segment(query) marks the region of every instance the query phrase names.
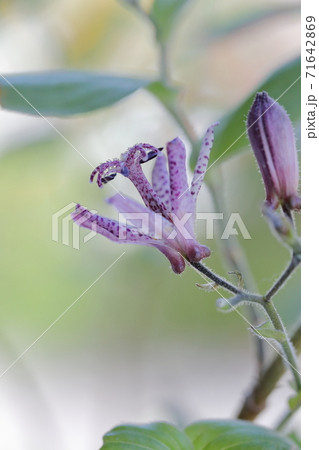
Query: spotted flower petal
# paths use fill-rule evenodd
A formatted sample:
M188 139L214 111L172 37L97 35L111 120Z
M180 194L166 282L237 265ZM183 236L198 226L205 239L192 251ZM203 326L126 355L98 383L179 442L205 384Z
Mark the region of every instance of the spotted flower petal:
M75 211L71 215L75 223L79 223L83 227L92 230L104 236L117 243L125 243L145 245L150 245L155 241L149 236L145 235L139 230L137 228L129 227L119 223L118 221L94 214L82 206L77 204Z
M114 159L116 160L104 162L96 168L94 170L91 174L90 179L91 184L93 182L96 175L97 175L97 183L100 188L109 181L114 178L117 173L122 173L123 167L122 161Z
M152 184L155 191L161 200L165 205L168 211L171 211L171 197L169 181L169 176L166 163L166 159L163 154L159 154L156 159L155 165L152 174Z
M186 166L186 151L183 142L177 138L167 143L168 167L167 171L165 156L160 153L161 149L156 148L148 144L137 144L129 149L118 159L103 163L93 171L90 179L91 183L97 175L97 183L100 187L113 179L118 173L130 179L142 197L144 206L134 200L120 195L116 195L109 199L108 203L116 207L122 216L122 221L129 222L131 225L100 216L92 213L82 206L78 205L72 216L73 220L81 226L95 231L118 243L130 243L155 247L163 253L169 260L175 273L182 273L185 268L185 259L191 262L197 262L210 255L209 248L197 242L194 230L196 198L202 183L202 175L206 169L213 138L213 125L206 133L199 157L190 192L187 179ZM151 186L143 172L141 165L156 157Z
M189 191L186 169L186 150L184 144L178 137L167 143L167 150L169 170L171 201L172 212L180 218L185 212L194 213L194 202Z
M147 229L147 234L151 236L155 239L166 239L171 234L174 229L174 227L172 223L160 214L155 213L148 208L132 199L118 194L117 194L106 200L107 202L115 207L122 216L124 218L133 225ZM172 241L169 246L174 247L174 243Z
M167 215L167 210L165 204L160 199L145 176L141 167L141 164L151 159L158 154L160 150L148 144L137 144L130 148L123 154L122 154L120 159L116 159L103 163L94 170L91 175L90 180L92 182L96 174L98 174L97 181L98 186L100 187L108 181L108 177L112 176L113 173L120 173L131 180L140 194L146 206L155 212Z
M168 258L175 273L182 273L185 268L185 262L183 257L178 251L171 247L162 239L155 239L150 236L146 235L137 227L129 227L114 220L94 214L82 206L77 204L75 211L71 215L74 222L85 228L92 230L106 237L114 242L128 244L146 245L155 247L159 250Z
M197 196L202 185L205 173L207 169L208 164L211 150L213 145L214 139L214 128L220 123L216 122L208 128L204 137L201 147L197 162L195 167L193 179L191 185L190 192L196 201Z

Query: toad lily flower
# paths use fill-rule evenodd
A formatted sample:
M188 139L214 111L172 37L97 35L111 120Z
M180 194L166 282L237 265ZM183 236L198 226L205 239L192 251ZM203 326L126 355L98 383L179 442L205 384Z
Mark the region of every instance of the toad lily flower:
M128 178L134 185L142 198L144 205L118 194L106 201L117 208L120 218L125 220L125 224L93 213L78 204L72 215L73 220L81 226L93 230L115 242L121 243L145 245L157 248L168 258L175 273L182 273L185 268L185 259L191 262L198 262L210 255L209 248L197 242L195 236L195 223L196 201L208 163L210 151L214 141L214 127L218 124L213 124L207 131L203 140L191 185L188 185L185 165L186 161L186 151L183 143L178 137L167 143L168 171L166 164L166 158L159 149L147 144L138 144L128 149L120 158L100 164L91 174L91 183L97 176L97 183L99 187L115 178L116 174L121 174ZM152 174L152 184L148 181L143 172L141 165L155 157L156 160ZM131 224L126 226L126 220Z
M247 122L247 130L249 139L259 166L264 182L266 193L266 206L276 209L280 204L285 210L296 209L300 209L300 198L297 191L298 190L299 176L297 156L293 127L288 115L284 108L269 96L266 92L258 93L249 112Z

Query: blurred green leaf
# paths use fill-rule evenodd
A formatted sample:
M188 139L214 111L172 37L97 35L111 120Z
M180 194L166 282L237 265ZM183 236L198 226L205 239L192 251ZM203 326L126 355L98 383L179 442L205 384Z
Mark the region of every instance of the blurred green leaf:
M239 420L235 421L219 420L221 421L208 421L196 423L186 428L185 431L193 443L196 450L222 450L231 448L233 450L292 450L298 448L292 441L271 430L261 427L249 422Z
M300 449L301 447L301 441L298 435L294 432L293 432L289 434L289 438L296 444L296 448Z
M146 80L79 71L55 71L46 72L6 75L0 77L0 103L3 108L32 115L57 116L67 116L84 113L109 106L124 98L140 88L147 86L150 81Z
M116 427L103 436L103 445L100 450L113 450L117 449L122 450L137 450L141 449L158 450L195 450L185 433L181 431L169 424L160 422L139 426L129 425L125 425Z
M211 155L210 163L227 158L233 155L237 152L248 147L249 143L246 134L246 128L245 123L248 112L253 102L256 93L260 91L267 91L272 98L277 99L280 104L285 107L293 123L297 124L300 120L301 111L300 76L301 71L300 64L300 58L298 58L278 69L265 81L255 89L251 95L247 98L234 110L225 116L220 121L220 125L216 128L214 146ZM192 157L191 163L193 167L197 159L197 151Z
M174 111L176 106L176 101L179 90L177 88L164 85L161 81L154 81L147 86L147 90L153 94L163 105L166 109L174 115ZM175 119L178 120L178 118Z
M162 43L168 41L177 19L181 12L183 8L190 0L155 0L153 4L152 8L150 12L150 17L154 24L156 29L157 36L157 40Z
M148 85L147 89L156 97L169 109L170 106L175 103L178 92L179 92L177 88L166 86L160 81L155 81Z
M299 392L294 396L289 399L289 406L292 411L296 410L300 407L301 403L301 391L297 391Z
M237 12L233 14L232 19L227 16L227 20L210 26L204 34L206 35L206 41L210 42L216 39L219 39L232 33L237 32L250 26L254 26L261 22L282 16L286 16L292 13L300 14L300 6L296 4L289 4L285 5L270 5L270 7L263 7L259 10L252 9L251 11L243 10L241 14Z
M250 422L236 420L232 421L222 420L217 421L206 421L193 424L186 428L184 432L167 423L159 422L146 425L125 425L116 427L104 435L103 440L103 445L100 450L116 449L123 450L137 450L142 448L152 450L225 450L231 447L234 450L292 450L298 447L290 440L271 430L256 425Z

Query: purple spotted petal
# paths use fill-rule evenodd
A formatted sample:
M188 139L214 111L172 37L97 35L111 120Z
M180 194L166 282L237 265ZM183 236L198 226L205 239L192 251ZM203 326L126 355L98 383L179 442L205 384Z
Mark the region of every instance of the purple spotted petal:
M96 175L97 175L97 183L100 188L103 186L103 178L115 173L121 173L123 169L123 164L120 160L116 159L115 160L109 161L106 162L101 164L92 171L90 178L90 182L92 183L93 182Z
M198 177L206 169L213 138L213 125L207 131L199 157L192 185L192 194L188 186L186 168L186 150L181 140L177 138L167 144L167 148L169 172L167 170L165 157L160 154L160 149L147 144L138 144L128 150L118 159L103 163L92 172L91 183L97 174L97 182L99 186L113 179L118 172L129 178L133 183L143 199L145 206L132 199L117 195L108 200L108 204L113 204L122 215L122 223L92 213L83 207L78 205L72 216L73 220L79 225L95 231L118 243L129 243L152 246L161 251L170 261L173 271L181 274L185 268L185 259L191 262L197 262L210 255L210 250L196 241L194 230L195 216L195 201L202 182ZM152 176L152 186L146 178L140 165L148 162L157 157ZM126 226L127 221L133 225Z
M167 149L169 168L171 199L172 212L178 217L182 217L186 213L190 213L194 214L195 210L195 204L189 190L186 171L186 150L184 144L179 138L176 138L167 144Z
M147 231L145 233L157 239L166 239L167 236L170 235L174 228L172 223L163 217L161 214L155 213L145 206L128 197L124 197L119 194L117 194L107 200L107 203L114 205L119 212L131 223L135 226L140 227L142 223ZM174 247L174 242L172 242L170 246Z
M170 262L174 272L179 274L183 272L185 268L185 263L183 257L175 250L167 245L162 241L157 241L150 237L143 234L136 229L125 226L114 220L103 217L92 213L82 206L77 204L75 211L71 215L74 222L83 227L93 230L115 242L129 244L146 245L154 247L161 251L166 256Z
M174 231L175 235L174 240L178 244L180 253L186 257L189 261L193 262L197 262L204 258L210 256L210 250L209 248L198 243L195 237L194 232L194 214L188 213L184 215L179 219L173 212L171 215L175 227ZM167 241L171 242L172 234Z
M77 205L75 211L71 215L73 220L81 226L92 230L108 238L113 241L120 243L127 243L143 245L152 245L155 241L150 237L145 235L138 230L121 224L117 221L92 213L81 205Z
M166 207L157 194L145 176L141 167L140 160L147 157L147 151L140 145L136 145L128 150L125 160L125 167L127 168L128 172L127 176L132 182L135 186L140 194L146 206L150 208L154 212L163 214L166 217L168 217L168 212Z
M207 130L203 140L198 158L194 172L193 180L192 181L190 190L192 196L196 199L203 182L204 177L208 164L211 150L213 145L214 139L214 128L219 124L217 123L212 124Z
M163 154L159 154L156 159L156 160L152 174L152 184L155 191L161 200L165 205L168 211L171 211L170 185L168 171L167 169L166 158Z
M146 206L150 208L152 211L163 214L164 216L168 218L168 212L166 207L152 187L142 171L141 163L145 162L157 155L160 154L160 150L148 144L137 144L126 151L120 159L105 162L98 166L91 174L90 181L92 182L97 173L97 182L100 188L103 184L103 180L115 173L120 173L131 180L140 194Z

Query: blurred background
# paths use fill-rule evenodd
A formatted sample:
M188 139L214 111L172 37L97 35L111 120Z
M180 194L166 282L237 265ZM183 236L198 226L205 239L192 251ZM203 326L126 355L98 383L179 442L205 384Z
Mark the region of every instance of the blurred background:
M159 147L178 134L188 144L186 136L157 100L148 92L140 90L110 108L73 118L49 120L56 130L44 119L0 110L1 266L1 295L0 418L1 428L0 447L7 450L36 449L86 450L100 448L103 434L118 423L167 420L182 426L201 418L233 418L256 377L255 347L247 323L236 313L225 315L215 309L217 294L200 291L194 284L203 280L189 268L180 277L173 274L166 259L155 249L114 244L99 235L84 244L85 230L81 230L81 249L52 240L52 215L73 202L78 202L107 216L116 215L103 200L115 193L110 185L101 190L87 182L92 168L75 150L79 151L93 166L118 155L137 142L148 142ZM208 125L233 109L273 71L299 54L299 3L292 0L253 1L249 0L215 2L200 0L189 3L178 22L169 51L172 79L183 87L178 101L200 137ZM152 27L123 2L114 0L81 0L33 1L0 0L0 73L8 73L58 69L85 69L132 76L156 77L158 70L158 53ZM265 192L249 147L219 164L218 189L225 206L225 216L238 211L253 239L240 241L256 282L254 289L264 292L288 262L289 254L273 237L259 212ZM300 315L298 272L274 301L291 331ZM257 422L272 427L285 411L286 400L290 393L286 378L282 379ZM222 257L220 236L216 231L216 239L205 243L213 250L207 265L225 277L229 268ZM218 211L205 187L200 194L198 211ZM133 196L132 188L122 176L113 183L120 191ZM198 240L205 242L203 226L199 226ZM98 277L120 256L119 260L97 281ZM208 181L214 177L214 168L207 173ZM267 349L267 359L274 355L273 349ZM25 352L14 365L9 366Z

